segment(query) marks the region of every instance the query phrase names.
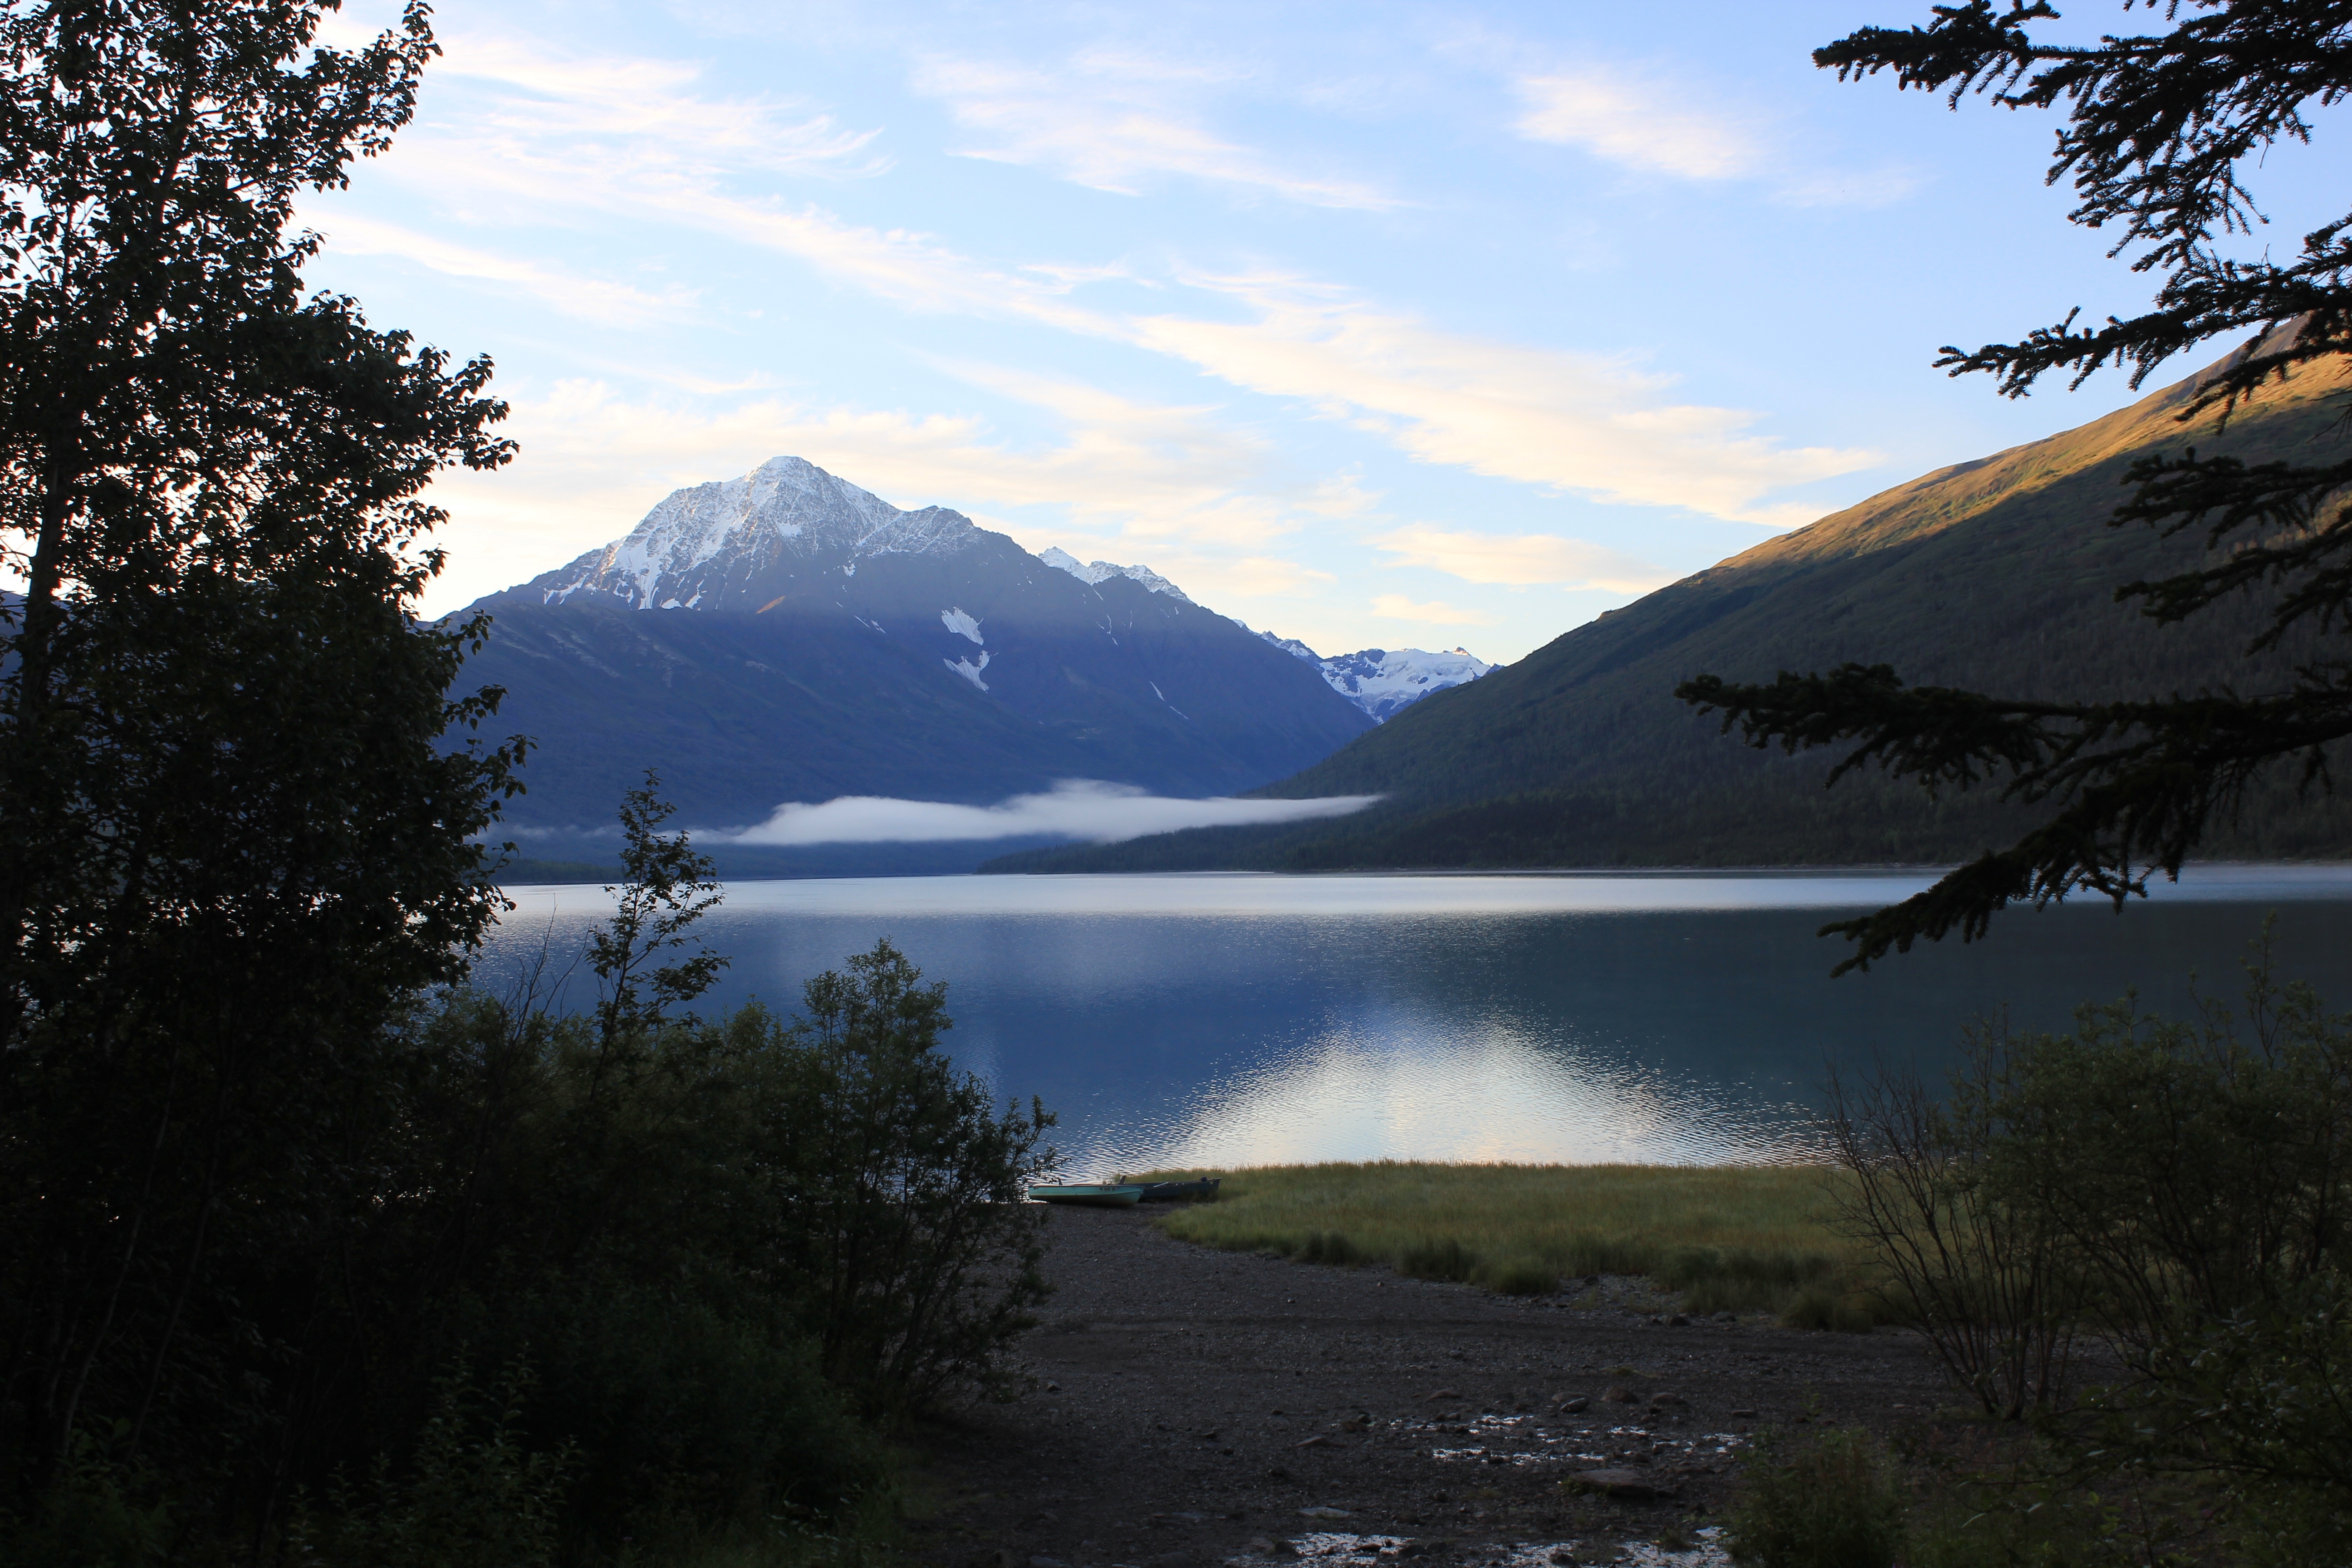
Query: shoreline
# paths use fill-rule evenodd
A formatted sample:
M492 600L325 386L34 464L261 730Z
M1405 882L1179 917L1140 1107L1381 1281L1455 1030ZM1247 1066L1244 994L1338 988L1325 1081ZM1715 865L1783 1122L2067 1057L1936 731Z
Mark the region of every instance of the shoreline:
M1886 1431L1932 1416L1945 1387L1924 1347L1906 1332L1816 1333L1744 1318L1654 1321L1635 1285L1606 1279L1591 1300L1515 1299L1370 1267L1332 1268L1173 1241L1137 1210L1055 1209L1046 1268L1057 1289L1022 1349L1033 1392L921 1435L913 1480L927 1504L908 1523L908 1557L941 1568L1213 1568L1301 1556L1378 1556L1446 1563L1643 1561L1696 1567L1722 1561L1696 1532L1720 1521L1745 1447L1767 1426L1817 1419ZM1596 1470L1625 1473L1607 1488L1578 1479Z

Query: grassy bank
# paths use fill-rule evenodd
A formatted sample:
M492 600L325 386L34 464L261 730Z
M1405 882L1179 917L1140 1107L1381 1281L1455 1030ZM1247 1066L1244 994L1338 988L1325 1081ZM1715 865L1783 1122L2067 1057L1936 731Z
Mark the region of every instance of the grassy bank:
M1384 1264L1412 1277L1467 1281L1508 1293L1540 1294L1595 1274L1639 1275L1681 1295L1685 1310L1769 1309L1798 1323L1863 1326L1856 1293L1859 1255L1830 1227L1836 1174L1817 1167L1721 1167L1473 1165L1382 1162L1182 1173L1223 1176L1219 1203L1176 1209L1159 1222L1172 1237L1223 1249L1274 1252L1312 1262Z

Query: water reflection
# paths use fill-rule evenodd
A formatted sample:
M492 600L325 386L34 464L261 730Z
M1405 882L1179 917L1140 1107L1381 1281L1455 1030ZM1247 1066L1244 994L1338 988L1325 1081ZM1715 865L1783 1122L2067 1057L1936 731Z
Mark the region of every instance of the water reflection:
M1811 934L1824 920L1904 896L1925 878L1853 876L941 878L735 884L706 929L734 963L707 1013L758 996L788 1011L803 980L887 935L950 991L956 1057L1007 1096L1038 1095L1063 1118L1057 1140L1079 1176L1151 1165L1372 1158L1702 1163L1803 1158L1813 1147L1807 1120L1825 1054L1895 1053L1936 1069L1958 1044L1959 1022L2005 1006L2019 1027L2063 1027L2074 1005L2137 989L2154 1005L2182 1005L2192 972L2225 993L2266 905L2278 907L2281 970L2329 984L2352 936L2352 875L2336 868L2210 868L2120 921L2100 905L2006 917L1990 942L1923 950L1861 976L1825 978L1842 949ZM524 889L483 970L493 985L546 942L563 955L611 906L599 889ZM576 973L564 1001L584 1007L593 989Z

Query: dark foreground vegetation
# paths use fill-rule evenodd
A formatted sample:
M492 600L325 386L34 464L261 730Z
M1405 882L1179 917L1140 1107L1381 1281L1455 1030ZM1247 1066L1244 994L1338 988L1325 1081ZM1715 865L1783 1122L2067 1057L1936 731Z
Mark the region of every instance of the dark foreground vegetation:
M648 787L627 803L621 907L589 946L601 999L593 1012L559 1016L529 974L506 996L455 985L411 1000L364 1037L131 1062L132 1075L21 1073L6 1122L11 1201L0 1260L9 1372L0 1560L93 1568L166 1562L298 1563L369 1568L623 1562L791 1563L852 1554L888 1513L887 1435L904 1419L1013 1388L1003 1356L1043 1290L1038 1210L1020 1203L1024 1178L1050 1161L1043 1110L1005 1114L938 1048L946 999L886 942L806 984L801 1016L782 1021L754 1005L718 1023L681 1014L721 964L686 929L716 896Z
M907 1415L1003 1388L1003 1351L1040 1289L1034 1219L1010 1197L1042 1152L1043 1113L1003 1114L936 1049L945 1000L885 944L809 984L801 1016L699 1020L685 1010L719 965L686 931L714 889L647 785L625 805L622 905L591 952L601 1000L593 1016L560 1017L533 987L499 996L468 988L469 958L501 905L492 831L529 742L472 741L500 693L451 689L487 626L421 624L414 602L439 567L425 487L439 470L504 463L487 361L457 363L301 281L316 237L286 232L296 203L389 144L436 50L423 5L357 48L321 43L322 0L0 2L0 572L25 590L0 599L0 1562L70 1568L261 1563L382 1568L785 1558L848 1548L888 1479L882 1437Z
M1950 1379L1958 1406L1891 1447L1858 1430L1780 1437L1755 1455L1732 1536L1738 1560L1774 1568L1803 1563L2339 1563L2352 1559L2352 1016L2330 1015L2308 986L2281 986L2257 963L2241 1006L2212 1004L2187 1021L2147 1016L2127 1003L2084 1008L2072 1035L2012 1037L1993 1027L1976 1032L1966 1066L1937 1093L1905 1072L1879 1070L1832 1088L1841 1229L1864 1249L1881 1310L1925 1335Z
M85 1100L33 1073L6 1125L13 1176L0 1303L11 1352L0 1560L65 1566L254 1561L375 1568L609 1562L797 1562L850 1553L888 1513L887 1435L902 1419L1012 1388L1003 1357L1043 1291L1037 1209L1018 1203L1050 1117L1003 1112L938 1049L945 997L886 943L808 983L797 1019L750 1006L718 1023L680 1014L719 964L685 930L713 898L682 837L656 834L661 810L646 790L632 796L621 910L591 946L602 1002L593 1013L558 1016L526 981L503 997L457 985L413 1000L368 1037L331 1050L189 1058Z

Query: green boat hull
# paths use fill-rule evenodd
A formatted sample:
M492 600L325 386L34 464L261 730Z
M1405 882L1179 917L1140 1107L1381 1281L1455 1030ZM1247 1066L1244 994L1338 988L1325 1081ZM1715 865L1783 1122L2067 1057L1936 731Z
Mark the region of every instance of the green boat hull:
M1030 1187L1030 1199L1052 1204L1114 1207L1129 1207L1140 1202L1144 1190L1140 1185L1074 1184L1068 1185Z

